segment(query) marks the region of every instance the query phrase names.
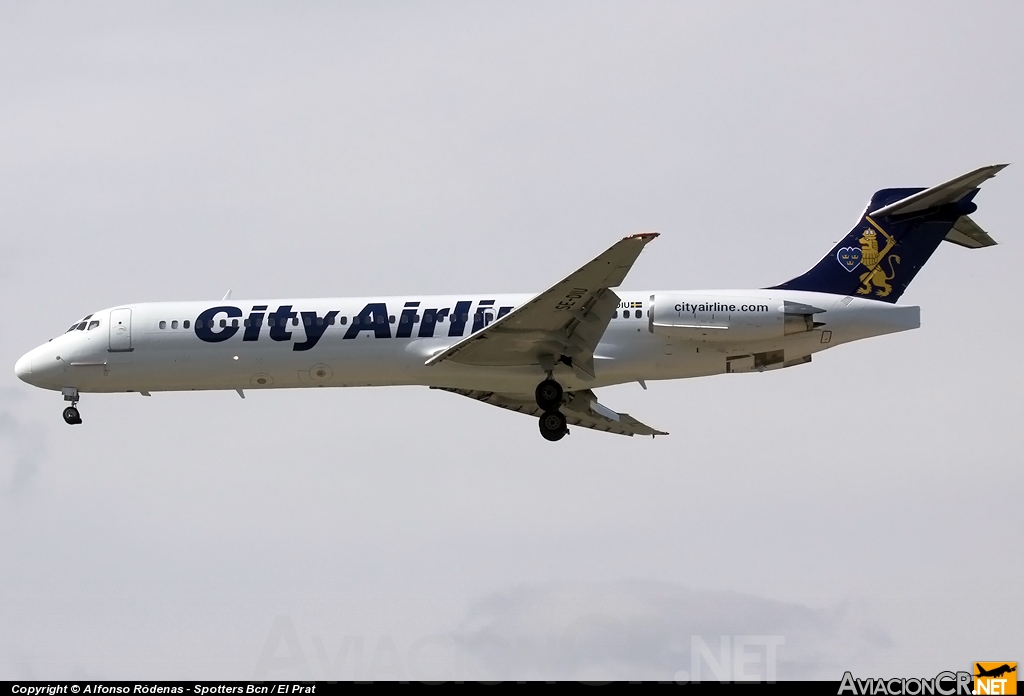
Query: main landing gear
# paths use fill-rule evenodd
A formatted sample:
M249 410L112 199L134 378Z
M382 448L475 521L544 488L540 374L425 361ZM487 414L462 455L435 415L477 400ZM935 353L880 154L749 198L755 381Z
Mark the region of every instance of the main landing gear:
M553 379L549 378L541 382L537 387L535 391L536 402L541 409L545 411L557 410L562 402L563 390L560 384Z
M62 392L64 396L64 400L71 402L71 405L63 410L63 418L67 424L72 425L81 424L82 420L77 405L79 395L78 390L74 388L64 388Z
M539 427L542 437L549 441L557 441L563 438L568 432L566 417L559 410L563 397L563 389L559 383L549 377L538 385L535 392L536 402L543 412L539 419Z
M539 419L539 427L542 437L549 441L557 441L563 438L568 432L566 417L558 410L544 412Z

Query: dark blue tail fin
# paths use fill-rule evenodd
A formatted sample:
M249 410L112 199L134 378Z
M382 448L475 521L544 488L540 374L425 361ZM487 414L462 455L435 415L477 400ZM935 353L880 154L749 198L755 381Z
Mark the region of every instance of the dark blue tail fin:
M977 170L932 188L884 189L875 193L861 219L851 232L816 265L804 274L770 289L802 290L863 297L894 303L903 293L921 268L944 239L974 248L996 243L966 216L978 208L972 201L981 183L1007 165L996 165Z

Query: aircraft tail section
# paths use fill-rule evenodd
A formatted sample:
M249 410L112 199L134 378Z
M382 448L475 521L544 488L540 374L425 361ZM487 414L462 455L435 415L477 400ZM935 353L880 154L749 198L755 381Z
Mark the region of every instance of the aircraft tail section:
M816 265L804 274L770 289L799 290L858 296L888 302L896 302L943 239L970 248L991 246L997 243L968 216L978 208L973 200L981 183L992 177L1007 165L1003 164L980 168L932 188L883 189L875 193L857 225Z

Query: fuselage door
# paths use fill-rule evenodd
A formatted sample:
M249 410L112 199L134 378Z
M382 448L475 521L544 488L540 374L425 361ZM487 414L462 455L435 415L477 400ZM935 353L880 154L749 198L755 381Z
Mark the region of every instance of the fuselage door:
M133 350L131 340L131 309L124 308L112 310L110 314L109 337L109 352L129 352Z

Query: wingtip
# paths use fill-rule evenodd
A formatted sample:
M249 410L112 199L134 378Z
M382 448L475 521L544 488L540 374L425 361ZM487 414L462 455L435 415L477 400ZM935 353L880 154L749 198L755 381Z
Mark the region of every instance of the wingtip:
M644 232L631 235L628 236L624 239L641 239L645 241L649 241L661 235L659 232L650 231L652 232Z

